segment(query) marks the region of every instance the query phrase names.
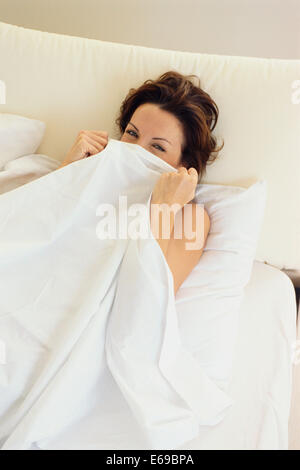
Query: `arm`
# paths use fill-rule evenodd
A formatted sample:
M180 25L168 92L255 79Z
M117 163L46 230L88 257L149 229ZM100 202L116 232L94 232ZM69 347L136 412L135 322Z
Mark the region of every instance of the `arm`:
M199 261L202 255L210 228L210 219L207 212L203 207L200 213L200 220L197 221L196 213L196 208L197 204L192 204L192 229L195 234L197 229L200 234L198 240L200 240L199 246L195 249L191 250L187 248L186 243L190 243L196 241L196 236L191 239L186 238L184 235L182 239L176 239L172 235L168 248L166 259L172 273L174 282L174 294L176 294L181 285ZM182 219L184 221L184 214Z
M81 130L78 134L77 138L75 142L60 166L55 169L57 170L73 162L101 152L106 146L108 142L108 135L107 131L97 131Z
M159 226L156 237L155 231L154 220L152 216L152 203L151 205L151 229L165 257L173 276L174 286L174 292L175 296L181 285L199 261L204 249L206 240L210 229L210 219L207 212L203 207L198 213L198 221L197 219L196 208L197 204L191 204L192 208L191 214L191 220L186 221L191 223L191 229L194 234L193 238L187 238L184 233L184 221L186 216L184 210L182 212L182 218L178 217L179 213L174 216L170 217L170 238L162 238L162 216L158 218ZM174 223L179 224L182 223L182 232L183 236L180 238L174 238ZM186 245L198 241L197 248L192 250ZM199 219L200 212L200 221Z
M63 161L60 166L59 166L55 169L57 170L67 165L69 163L67 163L64 161Z
M151 202L150 209L150 222L151 230L163 253L166 259L167 259L168 248L170 243L175 221L175 216L173 211L170 211L170 219L166 221L169 225L169 237L163 236L163 227L164 229L163 220L163 212L159 212L156 220L155 216L154 207L154 203Z
M174 282L174 290L175 294L184 280L198 262L202 254L210 225L209 217L203 206L196 204L189 204L189 209L193 209L186 211L184 206L193 199L198 179L197 171L193 168L188 169L181 167L175 172L163 173L157 181L153 191L150 205L151 229L163 253L172 273ZM159 218L154 210L154 206L162 208L166 206ZM193 238L188 238L189 234L185 235L185 226L193 234ZM167 222L169 226L169 233L163 233ZM177 228L180 228L180 223L182 223L181 229L178 236ZM183 223L186 216L187 218L187 224ZM174 213L171 208L175 209Z

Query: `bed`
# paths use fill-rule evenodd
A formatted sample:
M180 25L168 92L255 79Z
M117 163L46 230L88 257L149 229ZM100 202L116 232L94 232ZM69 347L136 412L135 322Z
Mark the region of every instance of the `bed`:
M299 174L300 135L298 129L300 106L292 95L300 69L300 61L221 56L154 49L79 38L31 30L0 22L0 52L2 63L0 80L6 81L7 103L1 105L0 111L38 118L47 122L47 132L38 152L61 160L80 129L106 129L115 132L112 123L122 97L130 87L165 70L174 68L184 73L195 73L201 76L203 85L213 94L221 112L220 123L216 131L227 138L227 144L220 160L208 170L204 182L246 186L260 177L267 178L269 186L267 210L250 280L246 287L240 313L239 331L233 378L229 391L236 401L225 420L213 427L203 426L198 437L179 448L184 449L289 449L289 424L293 386L293 347L296 337L296 301L294 285L283 269L298 271L300 266ZM88 430L79 421L76 426L65 429L44 447L52 449L80 449L91 448L90 440L85 443ZM116 443L107 440L107 427L98 423L95 432L103 434L103 449L138 449L136 442L122 441L122 432ZM297 426L294 422L292 429L294 447L297 440ZM282 157L286 159L283 178ZM35 444L31 449L40 449Z
M224 421L212 428L203 426L197 438L177 448L184 450L202 449L247 450L269 450L288 449L288 418L290 410L292 383L291 369L287 368L286 364L291 358L290 346L295 335L296 315L293 286L289 278L280 271L261 262L254 261L251 279L245 290L245 294L240 314L240 331L234 367L234 378L229 390L235 401L234 406ZM67 429L54 439L47 443L46 449L91 449L85 442L90 442L93 430L84 427L84 422ZM97 422L97 434L103 434L103 449L138 449L136 443L129 442L121 435L115 443L106 437L107 427L103 424ZM31 450L39 450L43 448L33 444Z

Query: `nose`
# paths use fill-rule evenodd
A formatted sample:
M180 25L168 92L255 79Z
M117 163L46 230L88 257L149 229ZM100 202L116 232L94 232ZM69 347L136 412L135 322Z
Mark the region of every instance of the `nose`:
M146 142L145 144L141 138L135 138L133 143L142 147L146 149L147 149Z

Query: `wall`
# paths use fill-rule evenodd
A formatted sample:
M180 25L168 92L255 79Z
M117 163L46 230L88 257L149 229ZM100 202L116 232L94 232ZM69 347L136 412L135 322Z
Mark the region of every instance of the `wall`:
M300 0L0 0L0 21L40 30L116 42L166 49L217 54L289 59L300 59Z

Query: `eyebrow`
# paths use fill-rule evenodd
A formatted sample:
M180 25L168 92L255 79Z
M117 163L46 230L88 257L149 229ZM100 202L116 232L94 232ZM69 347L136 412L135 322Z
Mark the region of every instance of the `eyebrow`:
M153 137L153 140L164 140L168 142L168 143L172 145L171 142L170 142L166 139L165 138ZM138 128L131 122L127 123L130 124L139 132Z

